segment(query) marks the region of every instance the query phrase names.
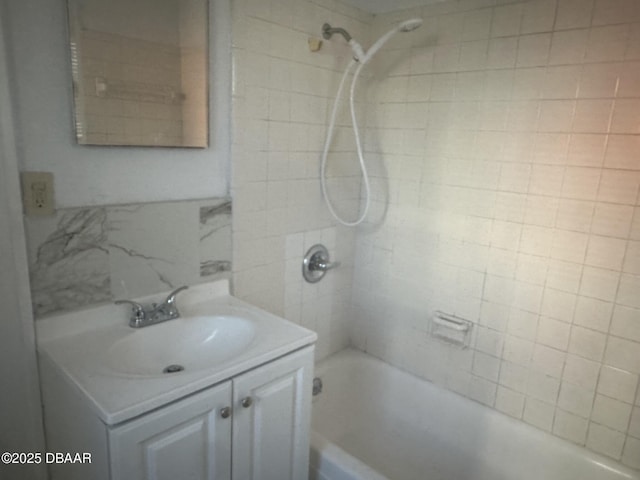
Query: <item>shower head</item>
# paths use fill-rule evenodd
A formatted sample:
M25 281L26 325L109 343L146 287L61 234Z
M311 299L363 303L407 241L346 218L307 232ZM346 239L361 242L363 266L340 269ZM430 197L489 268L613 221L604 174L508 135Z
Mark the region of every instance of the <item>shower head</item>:
M363 64L368 62L386 42L398 32L410 32L420 27L424 20L420 18L412 18L401 23L378 39L367 51L365 56L358 60Z
M397 28L401 32L410 32L420 27L423 23L423 19L419 18L414 18L405 21L399 24Z

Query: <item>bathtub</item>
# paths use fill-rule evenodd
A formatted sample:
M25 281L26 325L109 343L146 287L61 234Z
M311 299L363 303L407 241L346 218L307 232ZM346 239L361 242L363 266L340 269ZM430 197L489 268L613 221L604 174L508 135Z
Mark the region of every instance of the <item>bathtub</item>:
M319 363L315 374L323 380L323 391L314 398L312 419L310 480L613 480L640 480L639 472L626 468L611 460L548 434L493 410L406 373L359 351L347 349Z

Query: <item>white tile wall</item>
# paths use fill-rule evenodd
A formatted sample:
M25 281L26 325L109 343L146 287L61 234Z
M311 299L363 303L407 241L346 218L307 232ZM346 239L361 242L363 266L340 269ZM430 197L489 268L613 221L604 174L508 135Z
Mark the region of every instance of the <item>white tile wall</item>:
M384 223L358 233L353 286L354 315L351 340L355 345L408 370L537 427L639 468L640 448L640 242L640 3L634 0L526 0L468 11L469 2L450 2L374 18L370 39L374 39L400 19L420 15L427 21L421 29L390 44L379 56L392 55L394 63L376 59L371 69L380 68L369 88L367 154L387 167L373 169L376 202L389 203ZM428 319L435 309L469 318L476 323L472 349L464 352L428 338Z
M530 0L465 11L469 2L450 2L374 18L333 0L233 0L233 99L234 293L319 332L319 358L351 343L396 365L551 433L640 468L640 394L637 387L640 370L640 171L640 5L634 0ZM350 230L335 228L323 205L318 182L319 158L333 95L350 52L340 37L326 42L318 54L307 49L307 37L317 37L324 21L345 27L366 46L395 21L415 16L425 17L425 26L409 35L398 35L371 64L362 121L374 191L372 211L384 220L376 229ZM341 115L330 163L330 191L347 216L356 216L360 187L346 115ZM461 351L431 340L426 331L428 317L436 308L476 321L472 349ZM343 266L317 285L305 284L300 273L300 263L306 247L323 241Z
M234 202L233 228L234 246L234 294L319 333L316 357L321 358L348 345L348 315L355 241L353 232L336 228L323 202L318 179L319 161L333 98L343 69L350 57L350 49L339 35L324 44L318 53L309 52L308 38L321 38L321 24L328 22L347 29L356 38L366 40L372 16L332 0L234 0L232 4L233 28L233 164L232 187ZM356 217L359 206L360 179L345 111L340 114L328 168L330 193L340 212L347 217ZM324 243L334 260L342 261L341 267L328 273L322 282L312 285L303 280L301 266L305 251L314 243Z

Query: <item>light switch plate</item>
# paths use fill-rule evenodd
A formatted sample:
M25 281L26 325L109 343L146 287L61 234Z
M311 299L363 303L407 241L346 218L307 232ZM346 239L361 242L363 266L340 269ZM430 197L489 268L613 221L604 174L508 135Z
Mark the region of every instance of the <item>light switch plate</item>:
M50 172L22 172L21 176L23 203L26 216L46 216L53 215L55 210L54 200L53 179L53 174Z

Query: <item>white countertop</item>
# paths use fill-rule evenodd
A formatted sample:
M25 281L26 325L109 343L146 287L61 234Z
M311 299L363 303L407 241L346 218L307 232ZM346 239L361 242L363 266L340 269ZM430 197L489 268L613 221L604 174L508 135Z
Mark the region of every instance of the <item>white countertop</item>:
M231 310L240 312L256 324L256 334L254 340L245 350L230 360L208 368L165 375L151 376L117 374L105 367L105 357L108 345L129 335L142 335L146 329L153 329L156 325L135 329L128 327L129 308L115 305L107 305L47 318L37 322L38 350L43 360L49 360L70 384L84 395L99 418L107 425L115 425L171 402L218 383L315 342L318 337L315 333L233 297L228 292L228 282L224 280L211 283L193 286L178 297L177 303L183 317L215 314L221 311L227 312ZM156 295L152 299L164 298Z

